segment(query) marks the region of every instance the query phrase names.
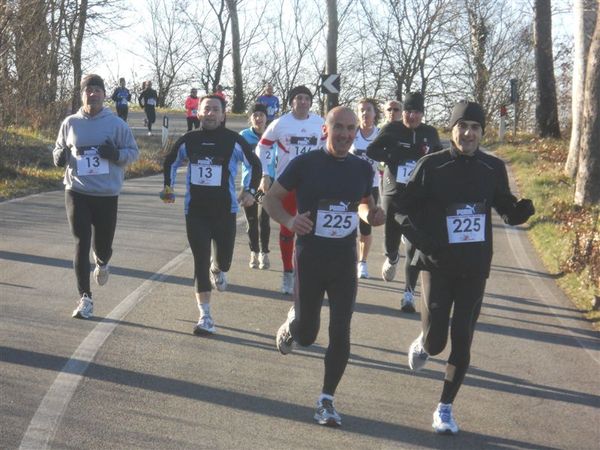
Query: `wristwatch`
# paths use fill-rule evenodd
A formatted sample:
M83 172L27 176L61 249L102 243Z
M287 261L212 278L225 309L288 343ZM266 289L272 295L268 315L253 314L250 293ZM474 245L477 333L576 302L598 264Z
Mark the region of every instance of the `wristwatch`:
M245 192L247 192L254 196L255 194L256 196L256 189L251 188L247 188L246 190L245 188Z

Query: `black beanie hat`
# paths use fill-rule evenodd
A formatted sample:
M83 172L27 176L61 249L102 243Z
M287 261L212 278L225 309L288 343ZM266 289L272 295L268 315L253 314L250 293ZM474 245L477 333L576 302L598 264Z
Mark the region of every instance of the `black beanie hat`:
M406 111L411 111L409 110L424 112L424 96L419 92L407 93L404 99L404 104L403 109Z
M87 75L82 79L80 84L80 88L82 92L86 89L87 86L97 86L99 87L106 93L103 79L98 75L96 74L91 74Z
M301 94L307 94L310 98L312 102L313 96L313 95L311 91L305 86L304 85L300 85L295 87L290 90L289 95L288 101L289 105L291 105L293 100L296 95Z
M478 122L481 126L483 132L485 130L486 118L484 110L478 103L465 100L462 100L454 106L448 127L453 128L459 120L466 120Z
M267 115L267 107L263 104L259 103L255 103L257 104L254 104L250 111L251 115L252 114L256 112L261 112Z

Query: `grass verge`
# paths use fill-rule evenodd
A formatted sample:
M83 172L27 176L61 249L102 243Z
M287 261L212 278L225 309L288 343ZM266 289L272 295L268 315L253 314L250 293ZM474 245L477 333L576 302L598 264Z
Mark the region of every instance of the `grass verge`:
M563 170L568 152L568 142L564 140L542 139L517 136L518 141L493 145L489 148L509 163L518 185L521 196L533 199L536 209L536 214L529 222L529 236L548 271L555 276L557 283L566 293L597 329L600 328L600 312L592 308L596 297L600 296L600 205L589 207L579 207L573 204L574 192L574 181L564 175Z

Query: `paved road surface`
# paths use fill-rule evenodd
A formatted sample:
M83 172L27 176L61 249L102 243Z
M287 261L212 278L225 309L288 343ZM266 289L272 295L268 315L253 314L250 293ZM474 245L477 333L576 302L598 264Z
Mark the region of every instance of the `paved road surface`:
M87 321L69 318L77 300L71 266L73 244L65 217L63 192L50 192L0 204L0 402L0 448L112 449L155 448L295 448L448 448L597 449L600 441L600 338L556 288L537 260L522 230L495 225L496 254L473 347L472 366L454 407L461 432L457 437L437 436L431 432L431 414L440 396L446 352L433 359L420 374L411 374L406 363L406 350L419 331L419 315L399 314L401 280L387 284L380 279L382 230L376 230L370 266L372 279L360 281L353 326L351 359L335 398L344 422L342 429L325 429L312 423L313 408L322 382L328 309L323 310L323 328L315 345L283 357L274 348L274 336L289 307L290 298L278 293L281 271L274 226L270 271L257 271L247 268L248 248L241 216L228 292L214 294L213 308L218 334L210 339L191 335L197 316L192 284L192 260L186 241L181 198L173 205L163 205L156 196L162 185L161 176L127 181L121 198L111 277L107 286L94 289L96 319Z

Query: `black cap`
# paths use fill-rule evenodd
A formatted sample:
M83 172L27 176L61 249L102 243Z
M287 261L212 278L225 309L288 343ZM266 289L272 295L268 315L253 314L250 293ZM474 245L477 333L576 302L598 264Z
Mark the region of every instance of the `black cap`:
M251 115L252 114L256 112L261 112L267 115L267 109L266 105L259 103L257 103L253 105L250 111Z
M478 122L481 126L483 132L485 130L486 118L484 110L478 103L465 100L462 100L454 106L448 127L453 128L459 120L466 120Z
M404 99L404 111L411 111L409 110L424 112L424 96L419 92L407 93Z
M310 98L312 102L313 96L313 95L311 91L305 86L304 85L300 85L295 87L290 90L289 95L288 103L291 105L293 100L296 95L301 94L307 94Z
M87 86L95 86L100 87L105 93L105 87L103 79L98 75L96 74L90 74L88 75L87 75L82 79L80 84L80 88L82 92L86 89Z

